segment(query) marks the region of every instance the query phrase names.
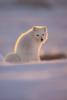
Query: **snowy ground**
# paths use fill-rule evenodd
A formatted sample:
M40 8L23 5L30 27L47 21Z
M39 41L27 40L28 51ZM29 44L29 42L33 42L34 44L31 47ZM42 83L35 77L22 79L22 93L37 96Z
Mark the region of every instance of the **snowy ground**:
M60 60L58 61L52 61L51 63L51 61L47 63L47 62L36 63L32 64L26 64L10 65L1 65L0 68L0 100L67 100L67 60Z

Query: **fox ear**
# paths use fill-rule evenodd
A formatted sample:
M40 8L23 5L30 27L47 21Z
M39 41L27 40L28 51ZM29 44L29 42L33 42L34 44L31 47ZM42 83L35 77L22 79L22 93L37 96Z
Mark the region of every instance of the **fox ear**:
M39 30L34 26L33 25L33 30L35 31Z
M45 32L47 32L47 26L45 26L44 29Z

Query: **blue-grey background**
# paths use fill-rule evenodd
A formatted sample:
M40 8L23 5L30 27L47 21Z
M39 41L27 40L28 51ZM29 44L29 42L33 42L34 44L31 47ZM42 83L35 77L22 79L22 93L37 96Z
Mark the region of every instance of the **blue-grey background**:
M13 51L13 48L15 44L16 40L20 34L35 25L47 25L48 27L49 38L47 43L46 43L44 47L43 45L43 50L42 50L44 54L48 53L61 52L67 53L67 1L65 0L0 0L0 53L4 56L9 52Z

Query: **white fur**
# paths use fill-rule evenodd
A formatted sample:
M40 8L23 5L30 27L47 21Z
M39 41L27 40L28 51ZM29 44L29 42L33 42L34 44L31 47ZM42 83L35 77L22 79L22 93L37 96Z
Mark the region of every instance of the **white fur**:
M9 54L5 57L5 61L10 62L14 62L12 63L17 62L23 62L24 63L34 61L39 61L40 57L39 58L40 54L40 49L43 43L45 43L48 37L47 28L46 26L35 26L33 27L26 32L22 33L18 38L15 45L14 50L14 52ZM44 39L43 40L43 41L40 40Z

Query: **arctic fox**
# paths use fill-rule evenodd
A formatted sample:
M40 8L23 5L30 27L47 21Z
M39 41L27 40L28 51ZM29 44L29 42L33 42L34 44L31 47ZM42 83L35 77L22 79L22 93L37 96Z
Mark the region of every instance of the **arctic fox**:
M39 55L40 57L40 50L43 43L45 43L48 38L48 36L47 27L45 26L33 26L32 28L25 32L20 35L17 40L15 44L14 51L13 52L8 54L5 58L6 63L7 62L13 63L22 62L20 63L24 62L23 63L35 61L39 61L40 59Z

